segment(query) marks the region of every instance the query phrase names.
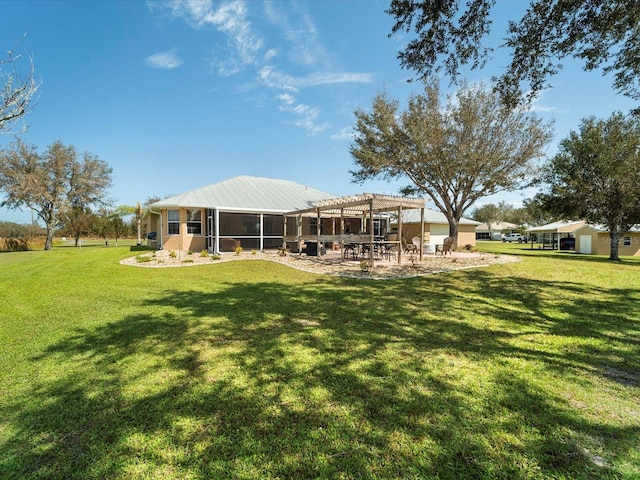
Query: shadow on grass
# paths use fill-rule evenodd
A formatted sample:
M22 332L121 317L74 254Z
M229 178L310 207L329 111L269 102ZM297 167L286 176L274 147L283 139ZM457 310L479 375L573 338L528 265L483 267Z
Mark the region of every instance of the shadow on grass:
M523 257L532 257L549 258L557 260L573 260L591 263L616 264L621 264L633 266L640 266L640 257L622 256L620 261L615 261L609 260L608 256L587 254L577 253L573 251L566 251L548 250L536 248L531 248L530 245L510 245L506 247L499 245L494 245L483 243L482 248L488 251L502 254L517 255Z
M33 360L50 368L63 364L58 379L39 385L29 401L7 406L17 421L3 450L16 452L0 469L2 478L337 478L616 478L637 449L640 427L616 425L587 416L561 396L543 388L536 376L512 368L518 362L551 378L561 376L572 386L612 379L624 388L638 388L638 306L638 292L632 289L591 289L569 281L554 283L499 277L480 270L393 283L323 280L293 287L278 283L228 283L212 288L166 291L140 303L137 313L92 330L80 330ZM574 338L569 349L551 348L521 339L538 334ZM560 302L547 294L559 290L577 301Z

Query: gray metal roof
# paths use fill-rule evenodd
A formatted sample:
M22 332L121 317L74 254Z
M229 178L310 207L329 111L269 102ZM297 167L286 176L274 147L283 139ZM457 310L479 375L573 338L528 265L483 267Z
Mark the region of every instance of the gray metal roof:
M585 221L558 221L541 226L537 227L529 228L528 231L531 232L559 231L570 232L577 230L585 226Z
M183 193L154 203L148 206L152 209L171 208L215 208L220 210L235 211L282 213L312 207L314 202L332 199L337 196L292 181L250 176L239 176L227 180Z
M424 213L425 223L434 224L448 224L448 221L446 217L442 212L429 209L425 209ZM414 210L408 210L403 212L403 223L420 223L420 211ZM479 225L479 222L462 217L459 223L462 225Z

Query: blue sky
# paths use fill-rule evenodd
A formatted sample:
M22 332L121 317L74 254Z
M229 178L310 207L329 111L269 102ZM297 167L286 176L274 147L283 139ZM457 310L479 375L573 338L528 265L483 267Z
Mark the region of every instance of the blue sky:
M56 140L94 154L113 167L113 186L110 193L116 205L142 203L149 197L174 195L239 175L252 175L293 180L340 196L364 192L396 193L401 184L373 181L355 185L349 172L354 166L349 151L355 108L369 108L374 95L383 90L401 102L423 89L420 83L406 83L412 72L400 68L396 54L410 38L400 33L389 38L393 19L385 12L390 2L361 0L269 1L4 1L0 5L4 25L0 32L0 48L32 55L37 75L42 79L37 105L26 118L29 128L22 138L42 151ZM580 66L568 61L562 73L552 79L555 88L544 92L534 106L542 117L555 120L556 141L548 148L553 155L557 143L586 116L608 117L615 109L626 112L636 105L611 90L611 78L581 71ZM499 45L508 18L518 18L527 2L499 2L495 12L492 45ZM499 51L485 70L467 74L470 81L487 80L507 63ZM505 200L518 206L531 191L488 198L477 204ZM30 212L0 210L0 220L30 222ZM0 135L0 148L12 142L13 135Z

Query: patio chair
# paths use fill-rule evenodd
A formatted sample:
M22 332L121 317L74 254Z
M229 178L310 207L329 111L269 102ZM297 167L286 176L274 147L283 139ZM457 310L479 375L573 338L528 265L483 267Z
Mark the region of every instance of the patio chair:
M415 245L416 249L416 252L420 252L421 242L422 244L421 239L419 236L415 236L413 237L412 238L412 244Z
M380 256L384 259L391 260L391 255L396 256L397 254L397 245L392 243L381 243L378 248L379 250Z
M453 243L453 237L446 237L443 242L443 243L441 252L444 257L448 252L450 256Z
M403 239L402 238L403 252L406 253L418 253L418 250L415 244L411 243L412 244L405 243L407 242Z
M357 249L357 245L352 243L345 243L343 246L343 256L346 260L350 255L353 261L356 259L358 254Z

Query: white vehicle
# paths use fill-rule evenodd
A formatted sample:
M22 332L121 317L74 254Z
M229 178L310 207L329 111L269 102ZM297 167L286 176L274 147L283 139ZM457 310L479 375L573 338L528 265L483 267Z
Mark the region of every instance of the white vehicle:
M505 235L501 238L503 243L510 242L508 243L515 242L521 243L529 241L528 240L528 239L522 235L518 233L512 233Z

